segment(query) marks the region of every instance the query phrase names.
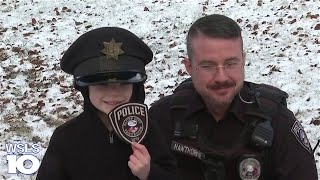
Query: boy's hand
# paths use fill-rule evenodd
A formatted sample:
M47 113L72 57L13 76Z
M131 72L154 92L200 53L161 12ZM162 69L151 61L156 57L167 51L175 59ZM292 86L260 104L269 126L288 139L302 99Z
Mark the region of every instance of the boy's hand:
M134 142L133 141L132 146L133 153L130 157L128 163L128 165L131 170L131 172L141 180L147 180L150 170L150 164L151 158L148 151L144 145Z

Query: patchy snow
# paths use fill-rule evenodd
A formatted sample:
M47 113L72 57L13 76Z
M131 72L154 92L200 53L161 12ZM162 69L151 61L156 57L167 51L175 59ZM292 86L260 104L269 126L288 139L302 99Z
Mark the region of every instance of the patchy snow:
M91 29L106 26L117 26L129 29L141 37L154 51L154 60L147 66L148 79L146 86L147 98L145 103L150 104L161 97L172 93L173 89L188 76L181 62L186 55L185 41L186 33L192 22L204 15L214 13L225 14L236 20L243 29L244 44L247 55L246 72L246 80L274 85L284 90L289 94L288 105L305 129L313 147L320 138L319 128L320 120L320 6L319 0L273 0L269 1L229 0L216 1L210 0L142 0L138 1L124 0L113 1L109 0L96 1L92 0L2 0L0 7L0 89L0 179L34 179L35 176L19 174L15 175L7 173L8 166L6 160L6 154L5 143L39 143L42 147L41 151L37 156L41 159L44 153L51 135L55 127L81 112L81 95L72 88L72 77L62 72L59 66L59 61L63 53L78 36ZM315 153L318 168L320 168L319 160L320 148Z

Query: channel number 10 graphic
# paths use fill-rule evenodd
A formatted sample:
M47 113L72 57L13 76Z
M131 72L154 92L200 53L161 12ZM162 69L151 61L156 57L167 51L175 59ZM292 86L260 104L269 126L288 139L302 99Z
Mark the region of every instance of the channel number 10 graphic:
M17 171L24 174L29 175L34 173L39 169L40 163L39 159L34 155L40 153L40 145L38 144L33 144L29 145L27 144L19 143L17 144L8 144L4 145L6 146L7 156L6 154L8 165L8 173L11 174L17 174Z

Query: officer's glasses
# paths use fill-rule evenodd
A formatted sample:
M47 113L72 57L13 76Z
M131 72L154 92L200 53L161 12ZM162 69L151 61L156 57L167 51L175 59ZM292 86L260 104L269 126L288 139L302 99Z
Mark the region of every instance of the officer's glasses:
M220 68L223 68L224 70L227 74L231 74L237 72L238 72L243 68L244 64L244 63L236 61L228 61L230 62L226 62L224 65L220 65L210 64L211 63L205 64L200 65L195 69L202 73L211 74L216 74Z

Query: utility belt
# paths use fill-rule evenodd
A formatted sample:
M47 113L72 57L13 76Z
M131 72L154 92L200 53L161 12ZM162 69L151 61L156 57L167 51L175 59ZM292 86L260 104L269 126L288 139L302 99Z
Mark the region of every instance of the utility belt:
M171 150L177 153L181 154L198 159L201 163L201 167L203 176L206 180L225 180L228 166L225 157L216 154L210 153L204 153L196 148L180 143L176 141L172 141L171 146ZM258 180L261 174L262 170L262 159L260 154L243 154L236 159L237 163L237 169L239 177L243 180Z

